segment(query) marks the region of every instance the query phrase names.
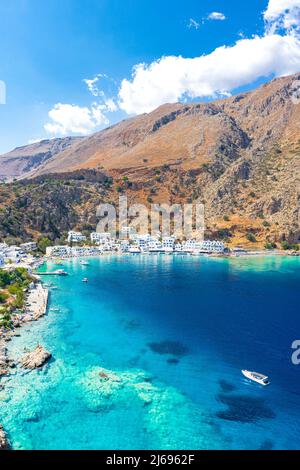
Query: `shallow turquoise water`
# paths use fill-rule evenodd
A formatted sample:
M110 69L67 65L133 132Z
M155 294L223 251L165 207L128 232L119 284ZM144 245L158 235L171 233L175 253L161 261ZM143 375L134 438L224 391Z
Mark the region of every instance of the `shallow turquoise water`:
M300 367L291 364L291 343L300 337L299 300L300 260L296 258L270 257L258 258L220 259L174 256L107 256L89 261L89 266L81 266L76 259L63 263L70 276L47 279L56 289L51 289L50 308L45 318L24 328L21 338L15 338L9 345L10 352L17 359L26 347L34 347L39 341L53 353L53 359L43 370L24 373L18 367L13 376L1 382L6 386L0 393L0 419L16 449L182 449L186 448L201 449L300 449ZM246 381L239 372L243 368L267 373L272 381L271 387L263 387ZM90 279L88 285L81 282L85 275ZM57 268L51 262L46 269Z

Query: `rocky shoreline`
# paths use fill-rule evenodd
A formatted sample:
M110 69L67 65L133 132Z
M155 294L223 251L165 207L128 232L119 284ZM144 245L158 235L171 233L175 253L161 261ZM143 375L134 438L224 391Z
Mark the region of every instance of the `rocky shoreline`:
M20 336L20 333L15 331L31 321L36 321L47 313L47 309L49 292L38 282L29 292L26 301L26 307L24 313L16 314L13 320L13 329L8 331L2 331L2 334L0 338L0 389L4 389L4 385L1 385L1 378L9 375L11 370L17 366L16 362L8 356L8 351L6 346L6 342L11 341L12 337ZM18 362L19 365L25 369L31 370L42 367L51 357L51 353L38 344L34 350L25 354ZM11 448L5 431L2 425L0 423L0 450L7 450Z

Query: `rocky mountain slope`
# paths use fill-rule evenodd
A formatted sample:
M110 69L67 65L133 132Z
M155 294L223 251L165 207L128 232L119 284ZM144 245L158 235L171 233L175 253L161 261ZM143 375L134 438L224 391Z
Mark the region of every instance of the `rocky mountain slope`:
M65 138L60 138L48 140L44 140L28 145L17 148L10 152L0 156L0 181L10 181L14 179L23 176L39 167L50 158L70 147L81 140L81 137L67 137Z
M129 119L86 138L43 163L32 175L71 171L84 168L125 169L142 169L169 164L186 169L197 168L206 163L212 163L221 169L243 157L257 159L276 145L297 144L299 136L299 106L292 103L293 84L297 76L274 80L252 92L211 103L179 104L168 104L160 107L151 113Z
M280 240L299 241L300 175L300 106L292 98L295 86L294 82L300 78L298 74L294 76L277 79L251 92L211 103L167 104L150 113L127 120L75 143L71 146L47 159L27 174L27 179L9 188L5 186L6 197L2 198L2 213L0 205L0 222L13 224L3 233L15 234L17 225L14 219L16 212L32 235L46 231L53 238L59 238L63 231L75 227L94 226L96 205L101 201L116 201L120 193L127 193L132 202L191 202L196 200L205 203L207 231L215 236L223 236L232 243L252 243L257 245ZM53 209L53 216L50 220L47 214L36 214L44 205Z

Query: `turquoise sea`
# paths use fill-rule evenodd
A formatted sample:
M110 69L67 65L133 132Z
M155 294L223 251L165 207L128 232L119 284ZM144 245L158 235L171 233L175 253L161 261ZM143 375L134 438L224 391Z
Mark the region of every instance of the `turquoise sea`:
M37 322L24 327L21 337L13 339L8 345L11 355L18 360L25 347L32 348L39 342L54 354L51 362L40 371L24 372L17 368L11 377L1 380L4 387L0 392L0 421L7 430L14 449L300 449L300 366L291 364L292 342L300 337L299 299L300 295L300 258L270 256L229 259L159 255L121 256L110 255L88 260L90 266L81 266L78 260L65 261L63 266L70 276L43 278L52 285L48 315ZM243 368L269 374L272 384L267 387L248 382L240 372ZM41 269L58 269L52 261ZM88 284L82 282L82 277L88 277Z

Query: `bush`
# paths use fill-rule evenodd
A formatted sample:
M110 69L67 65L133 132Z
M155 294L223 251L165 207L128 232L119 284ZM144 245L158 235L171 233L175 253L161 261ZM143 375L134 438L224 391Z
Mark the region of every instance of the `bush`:
M24 306L25 296L24 292L23 291L19 291L16 296L16 298L13 303L13 306L16 308L22 308Z
M284 242L281 242L281 246L283 250L290 250L299 251L299 245L297 244L291 244L286 241L282 241Z
M277 247L276 243L272 242L273 243L269 242L266 242L265 245L265 249L270 250L277 248Z
M3 319L1 320L0 321L0 327L3 327L5 329L10 329L11 325L11 320L9 319Z
M10 273L8 271L0 270L0 287L5 287L10 284Z
M217 231L215 235L217 239L220 239L225 241L230 239L232 236L231 232L226 228L225 228Z
M255 243L257 241L255 236L254 234L250 232L250 234L249 232L246 236L247 240L253 243Z
M6 293L2 292L0 292L0 303L3 304L5 303L8 297L8 295Z

